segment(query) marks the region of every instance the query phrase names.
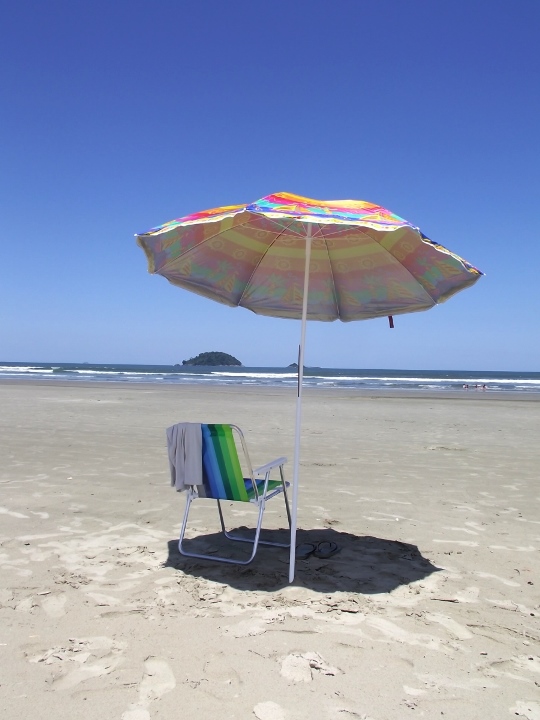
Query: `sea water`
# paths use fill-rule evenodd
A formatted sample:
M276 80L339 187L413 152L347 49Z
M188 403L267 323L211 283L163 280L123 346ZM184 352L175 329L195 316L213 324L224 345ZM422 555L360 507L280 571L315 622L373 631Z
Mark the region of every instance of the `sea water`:
M188 366L74 363L0 362L0 379L20 379L59 382L65 381L141 383L193 385L229 385L291 387L297 384L297 368L200 367ZM443 391L462 390L466 385L471 391L485 389L490 392L540 393L540 372L513 372L501 371L362 369L306 368L304 374L304 387L315 387L360 390L386 390Z

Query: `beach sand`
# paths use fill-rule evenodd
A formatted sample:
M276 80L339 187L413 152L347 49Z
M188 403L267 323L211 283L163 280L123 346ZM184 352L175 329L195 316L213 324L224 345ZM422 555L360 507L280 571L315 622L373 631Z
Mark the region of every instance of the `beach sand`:
M540 718L540 501L539 398L474 392L398 395L337 391L305 391L298 542L332 539L343 549L331 558L299 560L295 585L287 585L287 550L261 547L252 565L239 567L182 558L176 544L185 498L170 488L164 428L178 421L235 423L244 429L254 465L285 454L291 479L295 392L281 389L1 382L0 387L0 559L2 581L0 587L0 706L3 720L29 718L146 720L179 718L285 720L400 720L407 717L477 719ZM217 513L212 501L197 501L188 535L193 546L209 553L227 547L218 534ZM265 516L268 538L282 538L286 520L281 497L269 502ZM231 528L252 524L255 508L227 504Z

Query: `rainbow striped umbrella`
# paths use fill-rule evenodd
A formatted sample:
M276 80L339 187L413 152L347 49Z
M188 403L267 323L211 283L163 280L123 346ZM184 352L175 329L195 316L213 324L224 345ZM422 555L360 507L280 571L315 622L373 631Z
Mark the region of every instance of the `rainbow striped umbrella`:
M320 201L285 193L277 193L247 205L228 206L204 211L169 222L137 236L137 241L146 254L150 272L162 275L175 285L227 305L245 307L258 314L302 320L301 329L293 486L290 582L294 576L302 384L306 320L351 321L427 310L477 281L482 273L457 255L430 240L410 223L382 207L369 202L352 200Z

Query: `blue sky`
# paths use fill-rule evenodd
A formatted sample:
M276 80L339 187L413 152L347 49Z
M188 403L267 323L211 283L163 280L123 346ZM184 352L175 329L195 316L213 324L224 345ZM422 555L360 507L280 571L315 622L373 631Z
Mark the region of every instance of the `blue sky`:
M538 225L540 194L540 2L536 0L332 0L216 0L0 1L0 212L1 216L0 361L175 363L207 350L222 350L237 356L246 366L287 365L296 359L300 323L260 317L242 309L231 309L170 286L163 278L147 274L146 261L133 236L165 221L210 207L248 202L273 192L286 191L321 199L357 198L378 203L419 226L427 235L458 253L487 274L476 285L429 312L397 317L394 331L385 320L309 324L305 364L330 367L540 370L540 247Z

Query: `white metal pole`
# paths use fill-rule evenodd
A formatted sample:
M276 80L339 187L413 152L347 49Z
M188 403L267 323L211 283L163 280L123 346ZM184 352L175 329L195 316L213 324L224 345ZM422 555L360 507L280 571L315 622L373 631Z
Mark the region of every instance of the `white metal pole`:
M298 391L296 409L295 443L293 469L293 491L291 525L290 550L289 583L293 583L295 572L295 561L296 541L298 494L301 425L303 376L304 362L304 353L308 297L311 248L312 240L312 226L308 223L307 228L305 254L305 265L300 344L299 348L298 369Z

